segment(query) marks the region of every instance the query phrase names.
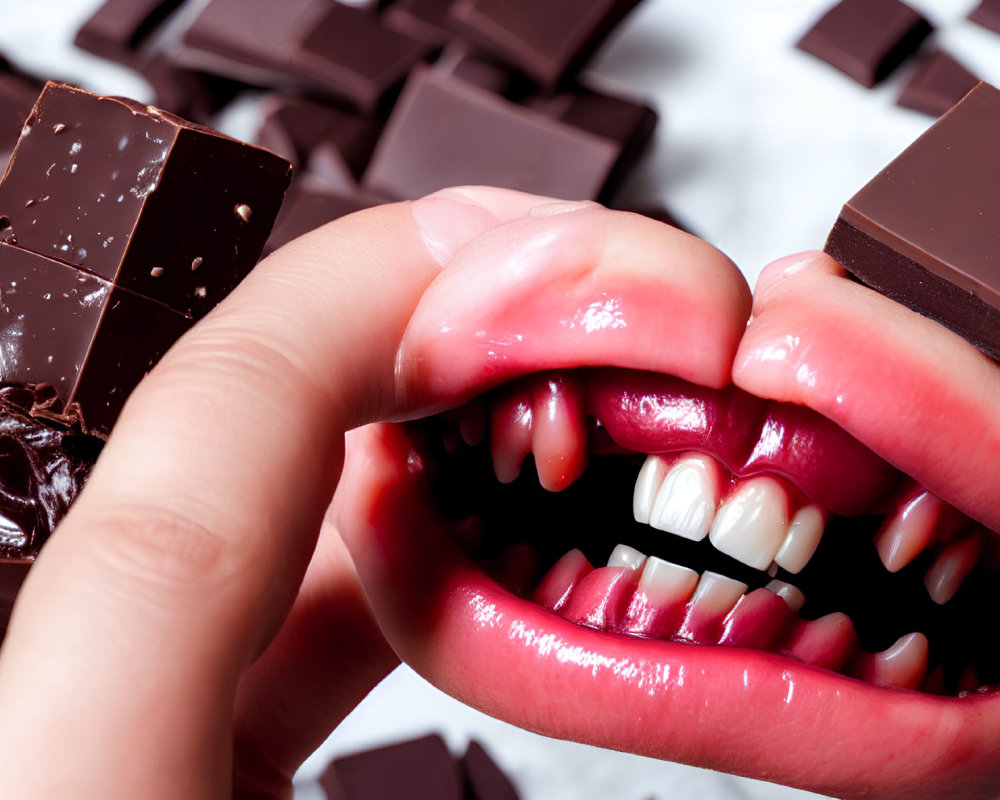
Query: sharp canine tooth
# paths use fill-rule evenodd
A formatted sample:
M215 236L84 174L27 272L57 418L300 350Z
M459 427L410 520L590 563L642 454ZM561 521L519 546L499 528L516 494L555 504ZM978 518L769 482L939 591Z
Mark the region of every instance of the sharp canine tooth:
M633 497L633 509L635 521L648 525L654 501L667 472L667 466L665 461L661 456L649 455L646 459L637 477Z
M793 517L786 536L774 558L776 563L789 572L796 574L804 568L815 552L821 540L826 523L826 514L816 505L808 505L799 509Z
M718 489L720 482L719 467L714 458L700 454L693 454L681 458L669 469L656 496L649 523L654 528L672 533L694 541L700 541L708 534L718 501Z
M613 550L607 562L607 566L612 567L626 567L633 570L637 570L641 569L646 558L646 555L635 549L619 543Z
M742 595L748 590L748 585L712 571L705 571L698 582L691 601L691 607L706 615L723 615L729 612Z
M875 545L881 560L889 572L897 572L908 564L927 547L931 539L943 505L938 498L925 491L915 496L885 521L875 537Z
M874 656L874 673L871 680L875 685L912 689L917 688L923 680L926 673L928 654L928 642L925 634L914 632L901 637L890 647Z
M785 490L775 479L768 477L757 477L744 482L723 504L711 525L710 540L716 549L754 568L765 570L771 563L785 539L788 528L787 497Z
M793 612L798 613L804 605L806 599L803 593L798 588L791 584L778 580L771 580L765 588L783 599Z
M686 603L691 597L699 581L698 573L690 569L650 555L646 560L638 584L638 589L645 593L649 601L655 605L664 606Z
M924 577L924 584L932 600L939 605L943 605L952 599L961 586L964 580L975 566L978 560L981 548L981 538L974 534L959 541L951 543L938 555Z

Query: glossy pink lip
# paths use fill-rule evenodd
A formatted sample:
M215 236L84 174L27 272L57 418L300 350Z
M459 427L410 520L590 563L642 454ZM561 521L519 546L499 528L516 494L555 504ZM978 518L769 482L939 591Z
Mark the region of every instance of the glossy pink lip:
M994 796L1000 777L1000 701L989 695L958 700L880 689L766 653L733 648L698 647L608 634L575 625L502 590L463 554L422 499L423 464L400 427L377 427L353 433L335 512L386 634L403 658L438 686L486 712L547 734L758 777L836 795L893 797ZM836 422L879 456L996 531L1000 512L989 496L1000 476L994 455L1000 442L1000 420L990 404L1000 386L997 367L960 340L910 312L847 281L827 258L815 255L772 265L759 284L753 320L745 334L746 290L717 256L718 276L707 290L704 270L690 275L685 264L669 265L656 275L633 263L599 277L572 269L574 253L555 258L546 248L601 235L600 221L581 214L562 222L512 280L509 271L475 278L484 295L473 318L453 294L473 283L458 262L425 296L411 322L402 363L412 365L412 391L441 406L462 402L483 389L524 373L554 367L608 365L659 372L722 390L731 379L757 397L804 404ZM595 310L607 324L589 330L579 324L582 314Z

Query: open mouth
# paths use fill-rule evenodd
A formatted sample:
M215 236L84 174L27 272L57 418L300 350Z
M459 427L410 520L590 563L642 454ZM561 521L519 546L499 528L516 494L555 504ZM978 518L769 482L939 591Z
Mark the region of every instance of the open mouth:
M1000 675L1000 649L994 637L980 636L981 615L998 607L996 536L857 443L834 424L802 407L762 401L738 389L712 390L654 374L604 369L549 372L520 379L453 411L412 425L410 435L426 469L428 500L446 518L449 535L503 587L575 623L610 633L697 644L745 647L775 653L879 685L955 696L992 692Z
M490 714L548 735L756 777L844 797L993 797L998 770L1000 657L988 627L997 607L995 534L1000 516L990 488L1000 484L997 365L939 326L852 282L826 256L801 256L765 269L750 309L723 264L709 278L682 258L645 270L642 238L663 235L639 221L586 210L508 228L524 241L518 262L492 257L490 242L454 261L425 295L410 322L399 366L422 406L448 410L414 421L353 431L333 511L385 634L402 658L441 689ZM616 225L628 226L628 251L611 246ZM603 248L598 270L586 247Z

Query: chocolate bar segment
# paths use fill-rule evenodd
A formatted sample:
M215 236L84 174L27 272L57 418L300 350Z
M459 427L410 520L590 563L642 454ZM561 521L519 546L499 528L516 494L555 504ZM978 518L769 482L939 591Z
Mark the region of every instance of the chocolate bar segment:
M150 107L119 98L102 98L63 84L49 84L39 99L19 141L0 189L0 216L6 219L20 247L69 262L119 286L167 305L180 313L200 317L216 304L256 264L290 178L290 165L279 157Z
M936 116L940 116L958 102L979 83L979 79L953 56L945 51L939 49L926 56L904 87L897 102L901 106Z
M6 383L47 383L53 385L66 404L77 403L84 410L88 425L97 430L108 432L132 389L174 342L194 323L192 319L155 301L139 296L105 279L59 261L12 245L0 243L0 350L5 354L1 379Z
M131 66L138 66L142 59L140 52L142 45L158 26L181 4L182 0L106 0L77 32L74 42L80 48L105 58Z
M436 800L463 800L465 796L460 772L443 739L436 734L375 749L335 759L320 780L329 798L340 800L395 800L399 798L426 798Z
M519 796L513 784L478 742L471 741L461 763L469 796L475 800L519 800Z
M830 9L798 42L797 47L823 60L864 86L871 88L890 74L906 59L915 52L932 30L932 26L923 16L900 0L843 0Z
M472 183L497 186L569 199L596 199L603 192L620 154L620 146L610 140L580 130L531 109L514 104L497 95L459 79L424 68L413 72L380 140L361 184L372 191L399 199L413 199L447 186Z
M995 32L1000 33L1000 0L983 0L968 15L969 19Z
M491 0L455 0L449 12L455 26L475 43L497 54L535 80L541 87L550 90L574 74L596 49L614 26L637 4L638 0Z
M954 330L996 360L1000 360L1000 200L997 188L1000 184L1000 91L982 82L845 204L824 248L861 282Z

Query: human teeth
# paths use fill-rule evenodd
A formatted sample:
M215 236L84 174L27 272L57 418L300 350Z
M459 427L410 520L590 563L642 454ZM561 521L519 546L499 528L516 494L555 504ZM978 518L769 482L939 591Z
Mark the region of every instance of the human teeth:
M880 653L875 654L870 666L871 674L865 677L873 684L879 686L889 686L908 689L914 689L920 686L927 671L928 649L928 641L925 635L917 631L900 637L893 645Z
M698 573L690 569L650 555L644 563L637 588L644 593L651 604L659 606L669 606L686 603L691 597L699 581Z
M523 397L511 395L496 400L491 408L490 431L491 454L495 473L499 483L512 483L519 475L523 461L531 451L532 427L532 410L530 405Z
M716 549L754 568L765 570L770 565L785 539L789 524L787 495L782 486L775 479L765 476L751 479L745 482L724 502L711 526L710 539Z
M651 512L656 495L667 473L667 464L661 456L651 455L646 458L638 474L633 495L633 509L635 521L649 525Z
M924 491L911 498L884 522L874 540L880 559L889 572L897 572L908 564L927 547L930 542L944 505L938 498L928 492Z
M578 549L574 548L567 552L548 572L540 582L533 595L535 602L552 611L558 611L565 605L575 588L585 576L591 572L593 568L583 553Z
M802 624L787 646L787 653L807 664L837 671L844 667L854 656L857 650L858 642L853 623L847 615L840 612L835 612Z
M783 599L793 612L799 612L804 605L806 599L803 593L796 587L791 584L778 580L771 580L765 588Z
M607 566L612 567L625 567L632 570L637 570L641 569L646 558L644 554L637 550L623 544L619 544L613 550L607 562Z
M804 568L815 552L821 540L827 519L823 510L816 505L808 505L799 509L792 518L786 536L774 558L775 563L787 571L796 574Z
M694 541L700 541L708 534L717 505L719 488L721 482L720 467L714 458L700 454L689 454L675 461L668 471L657 493L650 516L649 523L654 528L672 533Z
M978 561L981 549L981 538L975 534L950 544L936 557L934 562L925 575L924 584L932 600L939 605L943 605L953 598Z
M723 616L730 611L739 599L749 589L746 584L711 571L705 571L702 575L695 588L691 601L691 609L703 615L712 617Z
M540 378L532 397L533 417L532 449L539 481L542 487L550 491L560 491L568 487L583 473L588 459L587 434L580 390L573 378L567 374L555 374Z

